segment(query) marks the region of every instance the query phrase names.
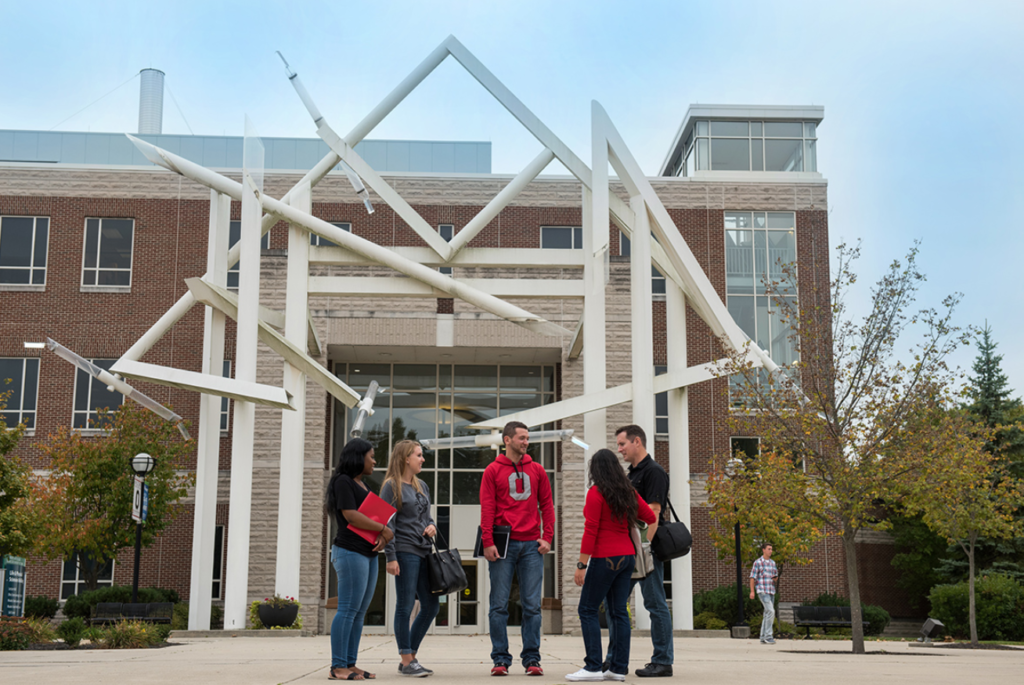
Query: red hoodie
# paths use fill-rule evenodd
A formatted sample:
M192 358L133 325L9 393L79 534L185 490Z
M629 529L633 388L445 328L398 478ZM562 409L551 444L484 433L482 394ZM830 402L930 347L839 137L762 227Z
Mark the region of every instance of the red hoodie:
M524 455L516 465L504 454L499 454L493 462L487 466L483 474L480 491L482 541L484 547L493 546L493 525L508 525L512 528L511 539L520 541L541 540L541 524L543 519L543 538L553 544L555 516L552 493L547 474L542 465L534 461L530 455Z

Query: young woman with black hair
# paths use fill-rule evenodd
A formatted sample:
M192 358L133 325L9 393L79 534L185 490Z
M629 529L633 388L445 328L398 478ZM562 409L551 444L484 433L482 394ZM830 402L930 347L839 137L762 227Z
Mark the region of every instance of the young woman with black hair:
M627 607L635 558L635 550L630 534L630 528L639 521L652 525L657 517L635 490L623 470L615 454L607 449L601 449L592 456L589 469L589 479L593 484L587 492L584 509L585 527L574 582L582 588L578 609L586 654L584 668L565 677L570 681L596 681L607 680L624 681L628 671L630 624ZM617 646L614 654L610 654L610 669L604 673L598 610L601 601L605 602L609 622L616 625Z
M378 565L377 555L393 537L392 530L357 511L370 491L363 478L372 474L375 465L373 445L364 439L354 438L343 447L338 464L328 485L325 496L325 512L336 517L338 530L333 542L331 560L338 578L338 605L331 629L331 644L332 660L329 680L355 680L374 679L376 675L355 667L365 614L373 596L377 581ZM374 545L347 528L349 524L365 530L381 530Z

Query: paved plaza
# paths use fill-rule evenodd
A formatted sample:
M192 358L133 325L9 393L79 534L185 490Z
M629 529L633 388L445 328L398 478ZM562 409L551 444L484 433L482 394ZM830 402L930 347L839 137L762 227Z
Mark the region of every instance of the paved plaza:
M1004 651L910 647L908 642L868 642L868 656L828 653L851 649L848 641L781 641L774 647L762 646L755 640L686 638L676 640L675 678L653 682L698 683L705 685L748 683L826 683L830 685L849 683L1006 683L1019 682L1024 664L1024 650ZM96 650L0 652L0 683L170 683L188 685L211 683L311 683L328 679L329 641L328 636L300 638L175 638L171 647L146 650ZM488 681L490 641L486 635L426 637L421 654L423 663L437 672L430 683L478 683ZM541 649L546 676L530 679L530 685L566 683L564 676L582 666L583 648L581 637L544 636ZM380 681L397 681L397 650L393 636L367 635L363 639L359 666L376 672ZM651 650L648 638L635 638L630 671L643 666ZM504 682L526 681L520 668L513 667ZM513 652L520 646L516 636L511 636ZM626 682L651 681L630 676Z

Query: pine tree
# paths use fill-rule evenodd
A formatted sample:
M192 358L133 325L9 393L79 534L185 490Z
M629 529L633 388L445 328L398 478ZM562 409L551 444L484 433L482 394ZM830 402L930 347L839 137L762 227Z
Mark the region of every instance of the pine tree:
M1019 398L1012 398L1012 390L1008 385L1008 378L1001 368L1003 356L996 353L997 343L992 340L992 328L986 324L978 344L979 353L972 367L974 374L969 392L974 402L967 409L995 431L994 437L988 446L989 451L1001 456L1012 471L1018 476L1024 475L1024 432L1019 424L1024 418L1024 406Z

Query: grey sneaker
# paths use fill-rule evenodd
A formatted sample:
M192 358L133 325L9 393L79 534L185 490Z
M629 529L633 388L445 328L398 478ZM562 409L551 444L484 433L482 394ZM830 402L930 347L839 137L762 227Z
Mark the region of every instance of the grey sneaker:
M430 675L430 673L414 660L408 665L399 667L399 673L401 676L412 677L426 677Z
M418 659L414 658L412 662L420 666L427 674L428 675L433 675L434 671L428 668L422 666L418 661Z

